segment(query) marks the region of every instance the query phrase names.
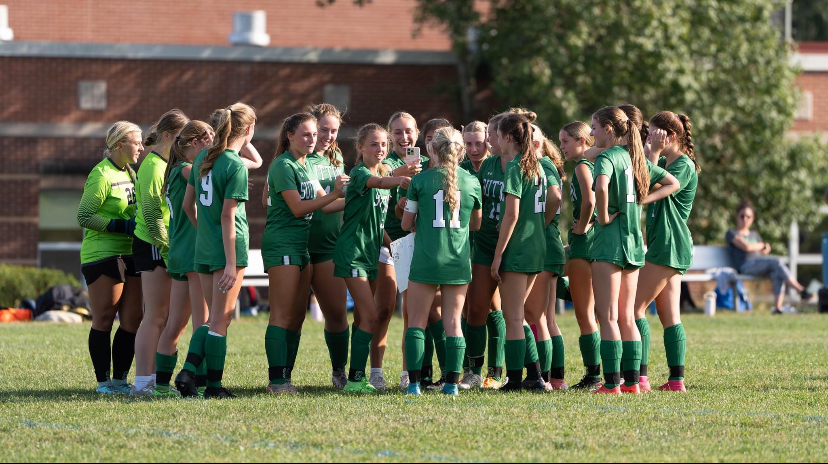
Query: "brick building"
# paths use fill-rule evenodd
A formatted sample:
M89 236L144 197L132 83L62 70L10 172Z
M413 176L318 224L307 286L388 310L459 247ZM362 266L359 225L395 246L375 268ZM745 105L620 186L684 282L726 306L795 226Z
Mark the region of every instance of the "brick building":
M272 155L280 120L313 102L328 101L348 109L343 139L353 134L356 127L367 122L384 122L393 111L404 108L421 120L436 116L457 117L455 57L449 52L451 43L442 31L427 26L413 37L415 0L381 0L359 8L350 0L338 0L334 5L318 8L315 0L200 2L197 7L187 2L104 0L5 0L14 41L0 42L0 193L5 200L0 208L0 262L30 265L39 264L39 248L61 249L55 242L79 242L82 235L74 217L87 173L101 157L105 130L112 121L126 119L147 127L168 108L177 107L194 119L206 119L212 110L241 99L257 108L259 120L255 145L266 158ZM828 45L814 43L802 44L798 58L805 72L798 82L804 91L803 105L793 130L804 133L828 131ZM267 48L228 46L235 11L265 9L270 43ZM259 247L266 215L258 201L248 205L252 247ZM74 272L78 252L69 250L59 261L40 260L42 265L58 265ZM257 189L264 183L264 168L250 176Z

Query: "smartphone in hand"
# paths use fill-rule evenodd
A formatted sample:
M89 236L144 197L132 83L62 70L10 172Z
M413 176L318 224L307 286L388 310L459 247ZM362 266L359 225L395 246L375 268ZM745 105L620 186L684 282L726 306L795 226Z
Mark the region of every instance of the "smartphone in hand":
M406 163L411 163L415 161L421 161L420 148L418 147L407 147L405 157Z

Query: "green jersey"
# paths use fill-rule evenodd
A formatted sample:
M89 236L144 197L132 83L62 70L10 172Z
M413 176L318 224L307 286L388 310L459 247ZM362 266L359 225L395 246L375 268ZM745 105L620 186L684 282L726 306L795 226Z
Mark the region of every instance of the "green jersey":
M171 168L166 193L166 201L170 214L169 241L170 245L167 266L168 272L172 274L184 274L194 271L194 257L197 232L184 210L183 204L187 186L187 181L182 172L185 168L193 166L188 162L181 162Z
M499 236L498 226L501 216L501 205L505 197L504 193L505 185L505 176L500 156L489 156L482 164L478 176L483 195L482 222L480 229L475 235L475 247L478 252L493 256Z
M130 169L126 166L121 170L110 158L106 158L96 165L89 174L79 206L77 215L79 225L85 229L81 250L81 264L93 263L113 257L131 255L133 238L128 235L108 232L107 227L112 219L128 220L134 217L136 208L135 182Z
M410 233L401 229L401 221L397 217L394 210L395 209L392 205L387 212L385 222L385 230L393 242L404 237ZM392 151L382 162L389 167L391 171L398 169L406 164L404 157L400 157L396 152ZM390 198L396 199L401 198L397 188L390 189ZM424 162L427 169L429 159L425 156L421 156L422 161Z
M594 237L595 227L590 227L584 235L577 235L570 229L568 232L568 239L569 247L567 251L567 257L570 259L584 259L588 261L591 259L591 249ZM585 158L582 158L576 164L576 170L573 170L572 180L570 186L570 195L573 207L573 220L580 220L582 204L583 200L580 181L577 175L577 167L584 164L589 169L590 174L594 176L594 164ZM597 211L593 208L593 214L588 222L593 223L597 220ZM591 188L591 185L587 187Z
M377 270L379 261L379 252L383 242L383 231L391 192L387 189L376 189L367 187L366 183L373 175L365 165L360 163L350 171L350 181L346 193L344 216L344 221L340 233L340 237L336 244L334 259L335 266L348 269Z
M561 273L558 268L566 264L566 258L559 227L559 219L562 208L562 202L558 209L554 218L546 228L546 249L545 270L553 271L559 274ZM556 186L562 189L562 183L560 175L557 168L549 158L544 156L540 160L540 164L547 180L547 190L549 187ZM544 191L544 196L546 195L546 191Z
M137 176L136 194L137 198L137 211L135 236L142 240L155 246L166 261L169 249L169 242L168 231L170 220L170 212L164 196L163 188L167 165L167 161L155 152L151 152L141 164Z
M595 224L596 232L592 250L592 257L594 261L608 262L624 268L641 268L644 263L644 248L641 230L641 206L638 202L634 173L630 157L625 147L618 145L607 150L598 155L595 165L595 178L605 174L609 178L608 197L608 215L619 214L611 223L605 226ZM666 171L653 165L650 170L650 183L658 182L665 177Z
M473 163L471 159L467 159L459 164L459 167L465 170L474 176L478 176L479 170L475 170L474 167ZM490 156L488 156L482 160L485 162L485 160ZM481 170L482 168L482 162L481 164Z
M460 197L459 208L454 211L449 211L444 189L445 169L436 168L417 175L412 180L407 193L406 212L417 213L416 224L415 248L411 266L410 281L432 284L460 285L471 283L471 270L469 234L469 223L472 211L481 209L481 189L475 177L461 169L457 170L457 185Z
M227 266L222 233L221 216L225 200L230 199L238 201L234 222L236 237L236 267L246 267L248 263L249 229L246 216L245 203L248 199L248 171L236 151L227 149L216 158L211 169L205 177L200 177L200 168L208 152L206 148L200 152L195 159L188 182L195 187L197 211L197 235L194 259L195 264L217 268Z
M281 261L286 256L309 256L308 241L310 230L310 223L314 213L312 212L302 217L297 218L290 209L281 193L291 190L297 191L301 200L312 200L316 198L317 191L321 189L313 166L309 163L301 164L290 152L284 152L270 166L267 178L268 187L267 212L267 220L262 243L262 254L266 270Z
M658 201L648 207L647 221L647 246L646 261L656 264L674 268L683 273L693 265L693 241L687 224L692 208L696 192L698 181L695 163L687 155L683 155L668 166L665 156L659 159L658 167L663 168L677 179L680 185L680 189L668 197Z
M339 234L343 216L343 212L327 214L317 210L313 215L310 226L310 232L308 244L308 249L310 253L326 255L331 255L334 251ZM335 189L335 179L343 173L343 159L341 153L337 151L336 158L339 162L338 166L334 165L325 155L315 153L308 155L307 162L313 166L318 180L323 190L328 194Z
M530 155L519 154L507 164L504 176L505 181L504 194L501 210L505 213L505 195L512 195L519 198L518 219L511 237L503 254L502 267L504 271L532 274L542 272L544 268L546 249L545 216L547 181L542 168L540 174L532 179L526 179L522 172L519 162L522 156L534 156Z

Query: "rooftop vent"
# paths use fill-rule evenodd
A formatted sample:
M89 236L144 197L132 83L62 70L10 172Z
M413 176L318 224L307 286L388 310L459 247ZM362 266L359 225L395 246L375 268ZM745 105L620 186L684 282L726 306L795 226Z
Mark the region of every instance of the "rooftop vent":
M242 12L235 12L233 18L233 30L228 39L231 44L236 45L248 45L264 47L270 45L270 37L266 30L267 20L265 11L260 11Z
M14 35L12 29L8 27L9 23L8 18L8 7L5 5L0 5L0 41L10 41L14 39Z

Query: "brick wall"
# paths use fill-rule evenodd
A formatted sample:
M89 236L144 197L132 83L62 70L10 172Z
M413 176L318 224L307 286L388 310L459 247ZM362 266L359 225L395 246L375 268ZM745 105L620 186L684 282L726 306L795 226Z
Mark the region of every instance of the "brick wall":
M394 111L405 109L422 121L435 116L457 117L452 97L441 89L451 88L457 78L453 66L237 63L25 58L0 58L0 101L0 123L110 123L122 118L147 126L172 107L179 107L192 118L206 119L214 109L241 100L256 107L259 127L278 127L284 118L323 98L323 87L327 84L345 84L351 87L351 104L346 116L346 124L351 128L370 122L385 123ZM85 176L77 170L88 169L100 160L104 143L102 138L28 138L0 137L0 198L7 199L0 209L0 262L34 264L37 256L38 226L38 191L43 185L61 185L61 180L70 180L72 185L82 185ZM266 172L264 168L251 174L253 185L248 211L251 228L251 247L260 247L266 216L260 200ZM86 79L105 80L108 86L108 109L101 111L78 110L77 81ZM268 161L273 155L274 141L259 139L254 144ZM346 154L352 157L351 141L341 138Z
M828 72L806 72L799 77L797 83L800 88L804 91L810 91L813 95L813 119L809 121L797 120L794 125L793 130L799 132L810 132L819 131L823 133L828 133Z
M417 38L412 38L415 0L377 0L363 7L355 6L353 0L337 0L335 4L322 8L316 7L316 0L238 0L231 2L216 0L205 0L197 2L172 2L161 0L3 0L9 8L9 26L14 30L15 40L68 42L227 45L232 28L232 16L235 11L266 10L268 20L267 31L271 37L271 47L308 47L362 49L434 50L450 50L450 41L440 29L427 26Z

